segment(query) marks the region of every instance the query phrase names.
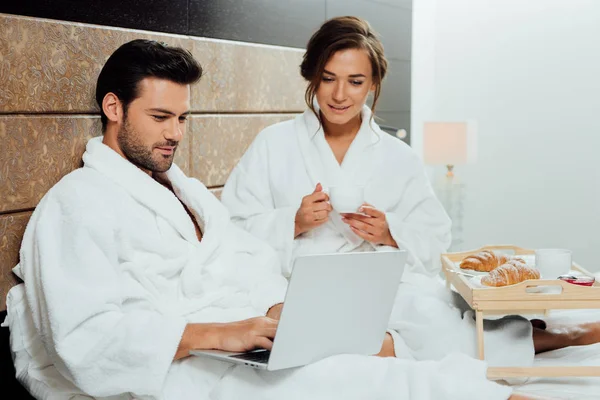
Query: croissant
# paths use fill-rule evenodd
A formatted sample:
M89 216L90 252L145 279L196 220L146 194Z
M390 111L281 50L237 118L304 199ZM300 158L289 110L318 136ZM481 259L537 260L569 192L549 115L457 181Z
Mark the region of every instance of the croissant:
M463 269L473 270L481 272L488 272L493 270L499 266L505 263L510 259L508 256L501 254L499 255L494 252L490 250L483 250L483 251L469 256L462 260L460 264L460 268Z
M493 270L486 276L481 279L481 284L488 286L497 287L511 285L530 279L540 279L540 272L535 268L527 265L522 259L515 258Z

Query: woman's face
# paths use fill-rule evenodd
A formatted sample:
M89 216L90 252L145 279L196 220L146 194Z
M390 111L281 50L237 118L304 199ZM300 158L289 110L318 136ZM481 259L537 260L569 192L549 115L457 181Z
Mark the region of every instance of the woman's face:
M360 49L347 49L336 52L326 63L319 87L316 93L316 98L323 116L329 123L342 125L360 117L361 110L367 99L369 92L375 89L371 63L367 51Z

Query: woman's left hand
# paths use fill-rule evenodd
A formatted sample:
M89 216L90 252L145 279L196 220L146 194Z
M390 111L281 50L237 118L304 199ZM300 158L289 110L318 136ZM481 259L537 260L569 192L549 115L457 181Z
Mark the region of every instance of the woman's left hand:
M385 245L395 247L399 247L390 232L385 213L377 209L369 204L365 203L358 211L365 214L349 213L341 214L343 222L349 225L353 232L368 242L378 245Z

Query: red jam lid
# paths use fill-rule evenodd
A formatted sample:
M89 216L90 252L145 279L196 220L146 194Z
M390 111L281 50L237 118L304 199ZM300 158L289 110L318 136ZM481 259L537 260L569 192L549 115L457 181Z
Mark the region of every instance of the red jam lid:
M570 283L585 286L591 286L595 283L595 278L593 277L582 275L562 275L558 277L558 279L563 280Z

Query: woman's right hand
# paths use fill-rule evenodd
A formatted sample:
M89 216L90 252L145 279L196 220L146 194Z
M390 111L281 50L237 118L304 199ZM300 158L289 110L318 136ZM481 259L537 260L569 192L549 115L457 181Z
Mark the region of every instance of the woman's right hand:
M303 197L300 207L296 213L295 222L295 231L294 238L306 232L327 222L329 218L329 214L332 210L327 193L323 192L322 184L318 183L313 193Z

